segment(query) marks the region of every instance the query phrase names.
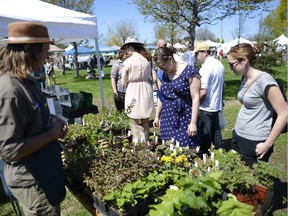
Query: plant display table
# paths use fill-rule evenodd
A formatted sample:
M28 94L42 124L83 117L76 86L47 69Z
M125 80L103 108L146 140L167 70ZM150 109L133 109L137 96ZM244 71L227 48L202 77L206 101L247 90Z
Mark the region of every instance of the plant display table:
M238 153L231 151L227 152L223 150L211 150L210 156L204 155L200 159L197 154L197 149L185 147L181 147L180 143L173 141L160 141L156 135L150 136L148 142L132 141L127 132L128 120L123 113L116 113L112 110L105 109L97 115L91 114L83 116L83 125L71 125L67 137L62 141L65 158L67 186L75 196L91 214L95 214L119 216L143 216L148 214L152 216L180 214L193 215L262 215L271 210L273 192L268 189L264 196L257 185L262 185L269 189L273 184L272 177L276 176L277 168L262 162L257 163L251 167L246 166ZM245 195L252 194L255 199L252 203L246 204L239 202L238 194Z

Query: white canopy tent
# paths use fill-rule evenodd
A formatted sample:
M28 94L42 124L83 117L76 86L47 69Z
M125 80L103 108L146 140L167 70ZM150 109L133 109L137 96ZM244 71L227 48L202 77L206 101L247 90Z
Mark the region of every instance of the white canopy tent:
M174 44L173 47L177 49L182 49L186 48L186 46L182 44L181 44L178 42Z
M223 52L223 55L226 56L228 52L229 52L231 48L239 43L248 43L252 45L253 46L254 46L253 42L250 41L244 38L240 37L241 38L236 38L226 43L220 44L220 45L217 51L220 51L222 48Z
M214 42L208 39L205 41L208 45L209 44L210 47L218 47L222 44Z
M278 45L283 46L288 45L288 39L283 33L282 35L272 41L274 42Z
M232 47L240 43L247 43L252 45L253 46L254 45L253 42L250 41L244 38L240 37L241 38L236 38L232 40L229 42L227 43Z
M75 42L89 38L98 38L96 19L97 18L93 15L82 13L76 11L70 10L38 0L0 0L0 37L7 37L7 27L8 23L16 21L31 21L40 22L44 24L48 28L50 37L54 39L56 44L60 43Z
M50 45L49 53L50 52L64 52L65 50L61 48L56 46L57 45Z
M70 10L38 0L0 0L0 37L7 37L7 27L8 23L16 21L29 21L40 22L44 24L48 29L49 33L51 39L54 39L55 43L79 42L78 41L91 38L91 39L95 39L95 43L96 51L99 57L97 24L96 17L92 15ZM104 97L102 85L102 79L100 75L99 77L101 93L102 105L104 105Z

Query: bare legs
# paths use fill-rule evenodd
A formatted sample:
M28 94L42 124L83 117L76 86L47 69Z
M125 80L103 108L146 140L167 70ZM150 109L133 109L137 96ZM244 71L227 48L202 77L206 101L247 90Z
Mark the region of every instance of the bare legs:
M148 141L149 135L149 118L145 118L147 119L131 119L131 126L130 124L131 129L131 133L133 137L133 140L142 141Z

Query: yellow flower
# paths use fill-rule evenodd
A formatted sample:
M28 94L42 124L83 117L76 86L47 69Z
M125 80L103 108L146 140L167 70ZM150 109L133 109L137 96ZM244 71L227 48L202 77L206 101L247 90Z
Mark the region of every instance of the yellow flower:
M165 156L165 155L161 157L161 161L166 163L170 163L173 162L173 158L169 156Z
M186 156L185 155L181 155L176 158L176 163L179 164L184 163L182 164L187 164L188 162L188 160Z

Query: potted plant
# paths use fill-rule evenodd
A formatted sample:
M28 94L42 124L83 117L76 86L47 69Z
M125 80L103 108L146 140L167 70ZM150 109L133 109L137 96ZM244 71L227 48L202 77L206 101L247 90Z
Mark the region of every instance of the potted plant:
M264 203L267 191L272 188L274 184L274 179L279 176L277 175L280 173L279 166L272 165L267 163L263 161L259 161L258 163L253 164L252 168L253 170L253 172L257 180L255 188L256 190L259 194L259 198L261 203Z
M259 198L259 195L255 189L255 185L257 184L257 178L254 174L251 168L244 163L241 159L239 153L232 151L227 151L221 149L221 150L214 150L216 160L219 160L219 169L225 173L225 175L223 175L219 178L219 182L224 191L234 194L240 202L242 202L253 206L256 211Z
M97 114L100 124L101 128L104 130L108 131L112 131L113 135L117 136L121 135L123 136L127 136L128 129L130 128L130 119L127 115L127 112L129 112L129 108L128 110L124 112L125 111L120 112L115 109L111 108L106 108L108 107L103 106L101 112Z

